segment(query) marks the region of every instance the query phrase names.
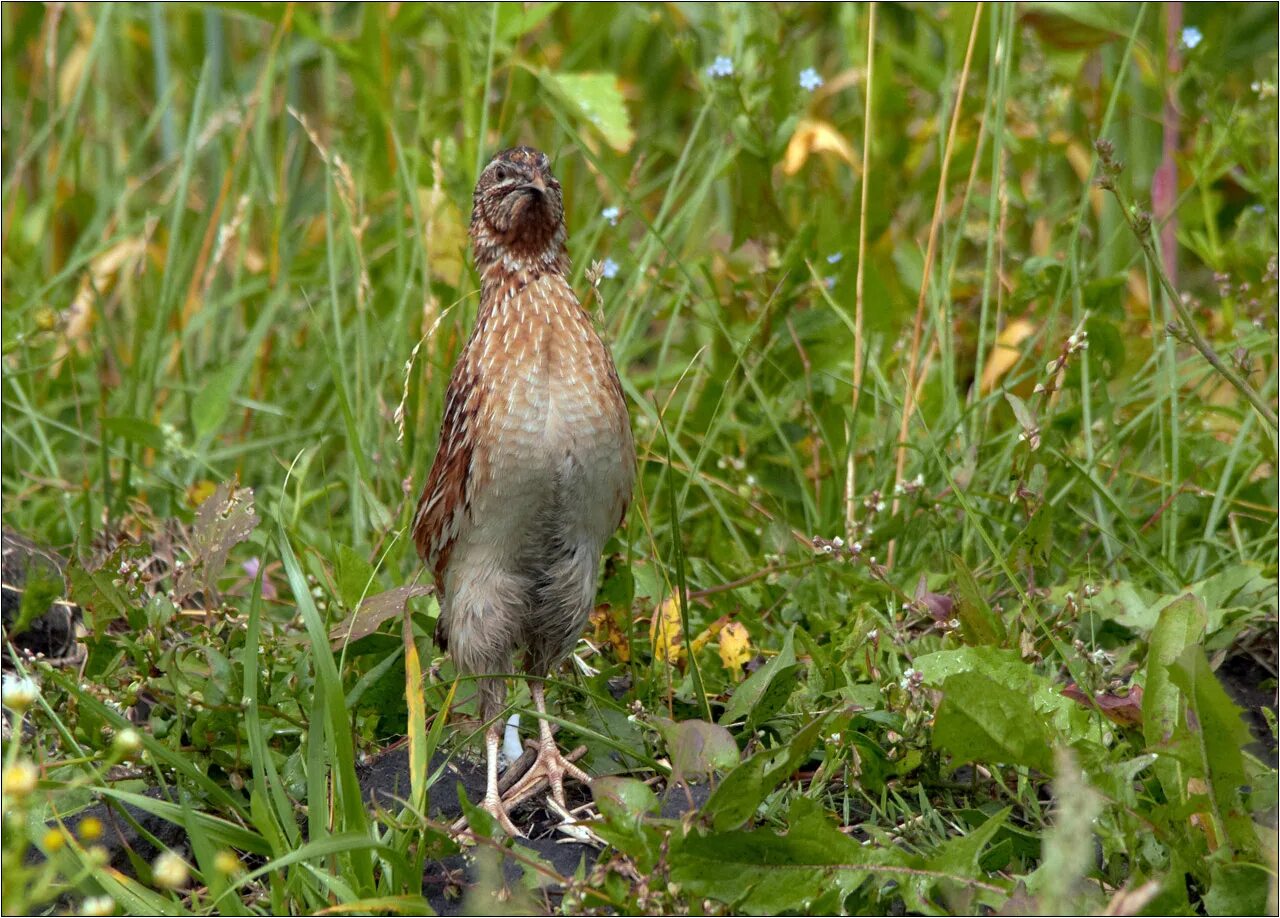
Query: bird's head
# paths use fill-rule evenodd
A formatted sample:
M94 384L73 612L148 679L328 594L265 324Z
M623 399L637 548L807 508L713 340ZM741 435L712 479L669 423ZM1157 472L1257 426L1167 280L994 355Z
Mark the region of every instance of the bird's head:
M563 260L566 235L561 187L551 172L549 157L535 149L523 146L498 152L480 175L475 188L470 229L478 268L482 270L492 264L506 259L513 267L554 267Z

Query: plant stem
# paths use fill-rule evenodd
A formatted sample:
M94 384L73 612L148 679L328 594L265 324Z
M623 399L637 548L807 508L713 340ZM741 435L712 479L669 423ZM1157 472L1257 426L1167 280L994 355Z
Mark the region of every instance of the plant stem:
M1183 300L1171 281L1155 248L1149 218L1144 216L1140 219L1114 181L1108 177L1102 183L1116 198L1124 218L1137 239L1150 266L1173 305L1186 332L1188 342L1199 351L1215 370L1245 397L1274 430L1280 429L1280 422L1275 411L1247 381L1225 363L1210 343L1203 337Z

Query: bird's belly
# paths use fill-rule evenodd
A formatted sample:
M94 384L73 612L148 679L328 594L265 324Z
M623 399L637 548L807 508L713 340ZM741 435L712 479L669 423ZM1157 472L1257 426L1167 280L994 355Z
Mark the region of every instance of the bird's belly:
M617 413L606 390L589 373L571 363L550 364L540 361L532 366L519 367L506 391L495 392L490 403L488 486L475 496L473 519L492 521L486 536L521 553L550 536L562 541L593 541L597 553L618 523L618 492L629 487L630 475Z

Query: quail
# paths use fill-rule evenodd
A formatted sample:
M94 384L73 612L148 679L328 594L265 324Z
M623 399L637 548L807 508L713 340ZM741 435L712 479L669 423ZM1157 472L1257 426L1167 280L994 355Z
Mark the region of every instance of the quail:
M452 372L446 395L438 450L414 514L413 534L418 551L435 580L440 608L436 642L449 650L460 674L477 677L479 714L486 723L487 788L483 806L509 835L519 834L498 791L499 720L507 694L503 677L518 659L539 717L538 759L520 786L545 776L557 801L564 806L564 777L590 782L588 776L559 752L547 719L543 679L570 653L586 624L596 594L602 548L625 517L634 482L635 454L626 403L612 355L570 286L562 190L544 153L522 146L497 153L481 173L474 190L470 232L481 292L476 324Z

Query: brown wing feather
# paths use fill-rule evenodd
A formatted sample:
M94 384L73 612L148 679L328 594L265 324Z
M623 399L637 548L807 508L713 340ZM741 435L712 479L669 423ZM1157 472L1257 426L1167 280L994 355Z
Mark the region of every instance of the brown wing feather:
M620 508L618 520L615 528L622 526L625 521L634 488L637 460L626 399L614 361L605 348L607 359L607 384L620 421L622 444L623 460L629 468L631 473L627 478L626 490L620 495Z
M476 376L468 360L469 347L456 365L446 392L445 408L438 449L418 504L414 520L413 535L418 552L434 575L438 588L443 589L443 575L458 530L467 511L468 483L472 473L479 395Z

